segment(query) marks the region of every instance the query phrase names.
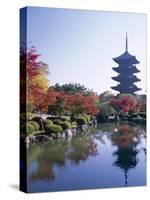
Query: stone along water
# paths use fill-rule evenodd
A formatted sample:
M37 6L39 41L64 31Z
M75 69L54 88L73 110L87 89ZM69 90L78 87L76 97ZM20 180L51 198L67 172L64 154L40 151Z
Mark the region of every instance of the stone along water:
M27 184L28 182L28 192L41 192L52 191L71 190L86 189L107 188L129 186L141 186L146 185L146 137L145 128L143 125L139 125L123 123L118 124L116 123L102 123L104 124L99 124L97 128L91 128L86 132L77 135L72 138L49 141L48 142L35 144L30 145L27 151L28 177Z

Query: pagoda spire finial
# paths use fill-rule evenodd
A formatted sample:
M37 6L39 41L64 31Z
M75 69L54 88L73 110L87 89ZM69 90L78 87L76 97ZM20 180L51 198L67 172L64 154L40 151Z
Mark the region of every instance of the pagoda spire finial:
M127 32L126 33L126 53L128 50L128 43Z

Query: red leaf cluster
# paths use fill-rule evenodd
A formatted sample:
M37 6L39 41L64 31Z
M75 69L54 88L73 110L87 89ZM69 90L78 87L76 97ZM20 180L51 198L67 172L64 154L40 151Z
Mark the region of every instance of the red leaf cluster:
M125 113L128 113L129 111L133 111L135 112L137 108L138 104L137 100L133 97L126 95L128 96L124 96L120 98L116 97L113 97L110 101L110 105L112 106L117 110L119 110Z
M36 106L38 106L42 105L42 107L45 111L47 109L48 105L54 105L56 104L58 99L62 101L63 103L63 110L66 111L73 113L75 112L80 113L88 113L94 115L96 115L97 114L99 110L98 101L98 97L97 95L85 96L81 94L69 94L63 91L57 92L53 90L50 90L45 93L46 94L40 97L42 98L38 98L36 102Z

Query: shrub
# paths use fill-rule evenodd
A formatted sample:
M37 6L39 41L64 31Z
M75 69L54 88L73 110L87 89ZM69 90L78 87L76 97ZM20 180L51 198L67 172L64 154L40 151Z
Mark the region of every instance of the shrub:
M61 125L62 121L58 119L54 120L53 123L57 125Z
M53 121L49 119L47 119L43 121L45 126L51 124L52 126L53 122Z
M56 133L54 134L61 133L63 131L62 127L58 125L52 124L53 125L49 124L47 126L46 124L45 130L46 134L47 134Z
M34 128L33 125L32 125L28 123L26 125L26 134L28 135L33 133L34 132Z
M32 125L33 126L35 131L39 130L40 129L40 125L35 121L29 121L28 123Z
M87 121L88 122L92 121L91 120L91 116L87 114L83 114L85 115L81 115L81 117L84 117Z
M76 120L77 124L82 125L87 123L87 121L85 117L77 117Z
M43 120L41 117L36 117L32 118L32 120L37 122L40 126L40 130L42 130L42 126Z
M21 132L27 135L32 134L35 130L33 126L33 125L28 122L28 123L25 124L21 126Z
M62 121L61 126L63 129L64 130L72 128L71 127L71 123L66 121L67 122L63 122Z
M33 118L34 116L34 114L29 112L25 113L21 113L20 115L21 119L29 119L29 120Z
M74 128L78 125L77 124L76 121L73 121L71 127Z

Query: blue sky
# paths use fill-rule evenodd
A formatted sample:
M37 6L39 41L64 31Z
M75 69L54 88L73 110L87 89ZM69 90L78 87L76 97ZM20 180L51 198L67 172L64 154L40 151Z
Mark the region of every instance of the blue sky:
M60 84L72 82L77 82L83 84L88 88L100 93L108 90L116 92L110 89L110 87L118 84L110 78L118 74L111 69L117 65L111 58L116 57L125 52L125 39L126 31L128 34L128 49L131 54L136 56L140 63L137 67L142 71L136 75L143 80L136 85L143 89L138 93L145 93L146 87L146 15L144 14L99 11L77 10L49 8L28 7L27 30L27 43L32 42L32 45L36 46L38 52L42 55L41 60L49 65L49 75L50 85L53 85L58 82Z

